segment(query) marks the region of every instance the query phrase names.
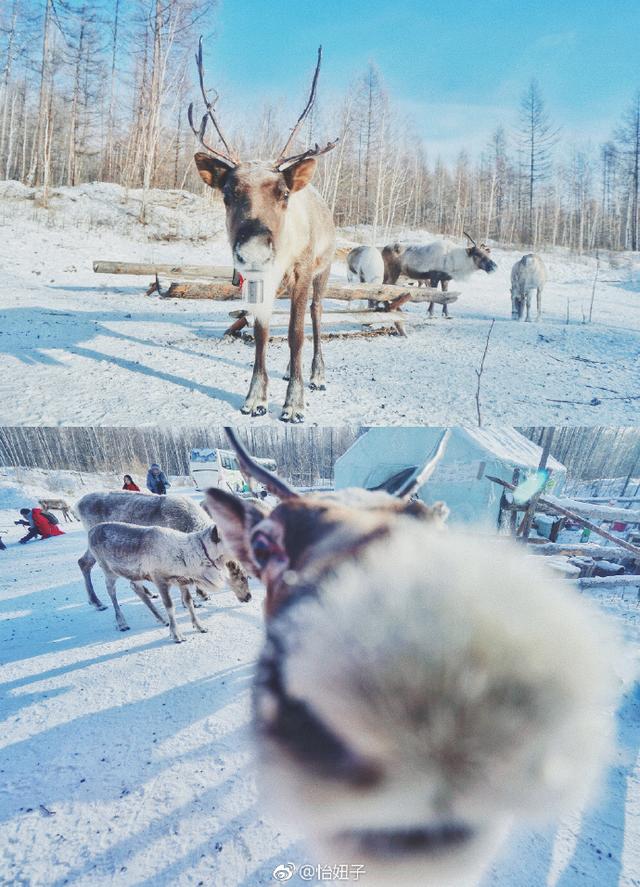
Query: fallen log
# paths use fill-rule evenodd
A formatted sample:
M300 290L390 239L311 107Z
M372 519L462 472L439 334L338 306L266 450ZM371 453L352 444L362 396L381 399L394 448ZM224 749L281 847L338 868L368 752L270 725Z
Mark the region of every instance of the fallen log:
M640 548L629 543L617 537L590 521L556 503L555 504L545 497L541 497L537 500L539 505L548 507L558 513L570 518L580 525L585 527L622 548L629 551L637 557L640 557ZM513 484L496 477L485 475L487 479L512 491L516 488Z
M443 305L457 301L459 293L453 292L444 293L438 290L427 288L411 290L393 285L376 285L372 284L342 285L330 283L325 290L324 299L343 301L372 300L380 302L392 302L406 296L404 301L419 302L435 302ZM165 288L161 283L161 290L163 297L223 301L241 298L240 289L232 285L229 277L226 281L171 283ZM290 295L285 290L277 293L277 299L289 299Z
M618 507L596 504L563 497L556 497L549 495L544 498L554 506L560 505L565 508L569 508L574 512L582 516L607 521L616 521L628 523L640 523L640 510L635 510Z
M620 576L596 577L584 577L573 581L577 583L580 588L585 588L596 589L600 588L605 589L619 587L638 587L640 590L640 575L618 575Z
M600 545L595 543L554 543L548 542L535 544L533 540L529 540L531 544L528 550L535 554L548 555L580 556L591 557L603 557L609 559L627 559L640 560L640 556L634 557L624 547Z
M93 269L95 273L115 274L124 274L138 276L158 275L162 277L209 280L217 278L224 280L231 281L233 270L232 266L214 265L179 265L123 262L98 260L93 262Z
M226 282L221 281L213 283L192 282L186 283L172 283L167 286L160 282L160 294L162 298L173 298L180 299L203 300L228 301L241 299L241 292L239 287L234 285L229 278ZM285 296L278 296L278 298L285 298Z

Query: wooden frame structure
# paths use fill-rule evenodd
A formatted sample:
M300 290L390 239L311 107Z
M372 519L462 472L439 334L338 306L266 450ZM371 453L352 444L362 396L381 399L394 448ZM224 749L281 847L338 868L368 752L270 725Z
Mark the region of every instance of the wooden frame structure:
M401 309L406 302L448 304L456 301L460 294L456 292L443 292L434 288L375 284L335 284L330 281L324 295L324 300L335 300L350 303L360 300L378 303L376 308L325 309L323 320L328 324L348 323L393 325L399 335L406 335L405 324L425 323L427 318L409 314ZM229 266L148 264L98 260L93 263L94 272L100 274L120 274L155 277L147 292L148 296L156 291L161 298L191 299L221 301L239 300L241 296L239 286L233 283L233 269ZM224 335L240 336L242 328L249 324L250 308L229 312L234 321ZM276 294L278 299L287 300L290 294L283 289ZM273 317L278 320L284 315L288 316L289 311L274 311Z

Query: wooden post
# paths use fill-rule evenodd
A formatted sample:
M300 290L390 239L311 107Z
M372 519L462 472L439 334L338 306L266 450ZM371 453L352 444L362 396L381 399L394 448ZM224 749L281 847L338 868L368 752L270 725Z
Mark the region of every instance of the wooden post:
M548 508L566 516L573 520L578 524L586 527L596 534L601 536L612 542L616 545L629 551L637 557L640 557L640 548L629 543L615 536L592 522L585 519L570 510L543 498L539 496L538 503ZM497 484L512 490L516 488L508 482L496 477L486 475L487 479Z
M522 539L526 541L529 537L537 503L540 497L542 490L534 495L530 501L521 525L521 533ZM545 439L538 469L539 471L545 470L550 452L550 449L554 434L555 429L551 427L546 430Z

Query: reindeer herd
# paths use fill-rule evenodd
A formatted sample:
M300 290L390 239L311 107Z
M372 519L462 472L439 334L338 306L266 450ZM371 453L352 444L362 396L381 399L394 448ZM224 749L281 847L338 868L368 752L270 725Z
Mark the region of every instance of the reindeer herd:
M314 104L322 54L320 47L308 101L276 159L241 159L221 129L215 110L216 95L211 99L205 87L201 37L196 59L201 91L206 111L196 128L192 103L188 108L190 126L207 153L195 153L195 163L203 183L221 193L225 204L227 232L235 269L251 286L250 311L254 319L255 358L250 387L241 411L254 417L268 414L268 378L266 362L270 323L277 291L283 285L290 294L288 385L280 420L297 424L304 421L305 402L302 366L305 314L310 297L313 343L310 390L326 390L324 359L321 344L321 325L324 296L335 251L336 232L330 208L311 182L319 158L337 147L338 139L291 154L292 147ZM391 244L380 251L370 246L357 246L347 257L347 278L364 283L396 283L401 275L446 290L450 279L467 277L476 270L494 271L497 267L486 244L478 245L468 234L469 247L460 247L440 241L425 245ZM518 271L512 285L513 316L521 318L523 304L529 321L530 292L537 289L539 319L545 272L541 259L534 262L527 265L527 273ZM212 123L220 147L214 147L205 140L208 123ZM445 303L442 314L449 316Z
M116 579L126 579L157 621L168 624L172 640L181 642L168 589L177 584L196 631L206 631L196 614L190 586L198 598L220 589L228 577L238 600L250 600L248 576L263 586L266 634L253 683L253 731L264 798L281 818L301 828L321 861L364 864L367 885L474 885L514 820L554 815L583 795L607 759L616 693L609 666L616 641L585 601L547 573L545 566L496 538L476 538L447 528L445 504L425 505L414 496L432 473L448 442L445 434L433 458L394 495L357 489L331 493L300 493L254 460L230 429L226 431L245 475L267 488L278 504L210 488L201 506L186 497L122 492L88 494L76 505L88 534L88 550L79 562L92 606L104 609L91 584L91 569L97 562L103 570L120 631L128 629L115 595ZM166 614L159 613L149 582L160 595Z

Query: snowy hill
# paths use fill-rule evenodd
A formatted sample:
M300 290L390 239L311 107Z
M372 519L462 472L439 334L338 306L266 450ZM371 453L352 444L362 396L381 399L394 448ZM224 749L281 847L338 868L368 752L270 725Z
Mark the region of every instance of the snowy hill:
M145 209L146 224L141 223L142 194L113 185L95 184L54 190L48 210L39 206L38 193L11 182L0 187L0 422L7 424L142 424L220 422L267 422L270 418L251 420L239 414L251 377L253 347L220 339L229 322L228 312L241 304L145 298L146 278L93 274L92 260L206 264L230 262L221 204L183 192L151 191ZM409 311L426 321L410 331L409 338L335 339L324 343L328 391L307 393L307 422L322 424L476 423L476 377L492 318L496 320L484 368L481 397L484 424L633 424L640 412L640 258L629 255L602 256L591 324L582 322L588 315L597 260L557 250L542 252L549 271L541 324L512 322L509 290L510 268L522 251L492 248L499 270L490 276L481 271L453 286L463 294L451 308L452 320L427 319L425 305L411 305ZM278 339L270 345L271 419L279 417L286 384L281 378L289 356L284 338L286 318L271 326ZM393 238L429 241L429 232L398 231ZM368 232L343 231L342 244L368 240ZM336 283L347 278L343 261L332 267ZM307 374L311 356L309 343L304 351Z

